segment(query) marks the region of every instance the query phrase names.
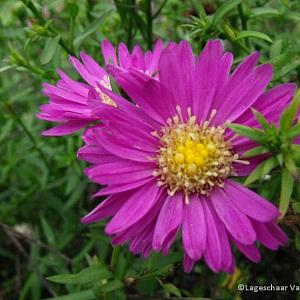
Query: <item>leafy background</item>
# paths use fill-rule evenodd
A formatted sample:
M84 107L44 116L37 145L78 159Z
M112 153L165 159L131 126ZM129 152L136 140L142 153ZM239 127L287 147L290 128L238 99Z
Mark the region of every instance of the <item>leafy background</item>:
M300 191L297 175L299 155L299 148L293 149L294 156L290 157L289 152L280 158L285 162L262 167L253 175L249 186L288 212L280 222L290 237L290 245L276 252L262 250L263 260L259 265L252 264L237 253L237 269L233 275L212 273L202 262L198 263L192 273L184 274L181 266L182 254L180 243L176 243L169 255L165 257L155 253L145 260L129 253L125 247L112 248L109 239L103 234L104 222L89 226L82 226L78 220L100 200L91 201L96 186L88 182L82 173L84 163L76 159L76 151L82 144L79 134L62 138L45 138L39 134L50 125L35 118L39 105L48 101L41 94L41 82L56 82L55 68L62 68L75 79L79 79L68 62L69 54L78 55L82 49L104 64L98 43L106 37L116 44L123 41L131 48L138 42L145 49L151 48L153 41L160 37L165 41L187 39L192 43L195 51L200 51L207 40L213 38L222 38L227 49L235 54L235 64L255 49L261 52L261 63L270 61L274 67L274 78L271 85L291 81L300 84L300 1L276 0L183 1L171 0L110 0L97 1L89 0L74 1L26 0L21 1L1 0L0 5L0 110L0 233L0 299L38 300L43 299L71 300L106 299L156 299L188 297L214 297L236 299L253 299L257 297L268 299L300 299L295 292L262 294L237 291L237 283L260 284L291 284L300 282L299 266L300 236L299 226Z

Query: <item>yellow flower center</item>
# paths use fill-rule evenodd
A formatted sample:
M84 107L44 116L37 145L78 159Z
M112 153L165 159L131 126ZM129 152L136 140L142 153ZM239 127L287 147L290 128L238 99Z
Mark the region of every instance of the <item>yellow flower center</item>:
M95 89L96 91L99 95L101 99L101 102L112 106L117 107L116 103L108 96L101 91L97 86ZM108 76L104 76L99 82L101 85L107 89L112 90L110 83L109 77Z
M152 174L158 177L158 185L166 185L168 188L168 194L173 195L180 190L184 192L186 201L188 203L190 193L199 193L203 195L207 195L212 191L215 186L223 187L224 180L233 172L232 162L238 161L238 155L233 153L230 142L224 140L224 136L225 128L220 126L211 126L210 123L216 112L213 111L210 119L199 124L196 121L196 117L191 115L191 109L188 107L188 119L184 123L181 113L180 107L177 107L177 115L167 120L167 126L163 127L160 131L153 134L160 138L161 145L156 158L158 167Z

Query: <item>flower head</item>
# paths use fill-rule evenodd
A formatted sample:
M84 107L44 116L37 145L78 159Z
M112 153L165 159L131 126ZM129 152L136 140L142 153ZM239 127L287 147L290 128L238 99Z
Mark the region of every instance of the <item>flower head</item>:
M233 272L235 264L232 248L234 246L253 262L260 261L260 254L256 246L257 242L273 250L287 243L287 238L276 222L279 212L275 205L229 178L235 175L248 175L262 158L258 157L246 162L240 159L242 153L253 146L247 138L237 137L226 126L230 121L252 126L257 126L250 110L252 106L275 123L279 117L282 106L291 100L296 86L289 84L284 84L264 92L272 76L272 67L268 64L257 66L259 55L256 51L249 56L231 73L232 53L224 52L221 41L209 41L199 57L195 57L189 44L183 40L179 45L173 44L163 51L158 66L159 81L133 68L121 73L115 66L108 67L119 85L132 100L133 104L108 89L101 87L101 91L114 101L115 106L99 104L94 111L95 115L101 117L102 123L86 131L84 138L86 145L78 151L78 156L92 164L86 171L89 178L105 186L95 196L110 195L81 221L85 223L96 222L104 218L113 216L106 228L106 233L112 236L114 245L129 242L131 251L146 256L153 250L167 253L181 230L184 253L184 270L190 272L195 262L203 258L213 271ZM273 104L278 104L273 110Z
M101 102L114 106L115 104L108 96L101 92L99 85L111 90L110 80L108 73L91 57L82 51L80 54L81 61L74 57L69 58L70 62L86 83L73 80L61 70L57 70L60 79L55 86L47 83L44 84L43 92L50 100L48 104L44 104L40 106L40 111L37 115L38 118L53 122L61 123L59 125L49 130L43 131L43 135L58 136L70 134L81 129L91 123L99 119L93 115L93 103L88 102L89 94L93 94L93 98L97 97ZM118 60L113 46L109 41L105 40L101 45L104 58L106 63L113 63L119 72L124 72L130 68L134 68L141 71L154 76L157 71L158 60L163 47L162 41L158 40L153 51L148 51L144 54L140 46L136 45L133 50L131 55L126 47L122 42L119 46L119 53Z

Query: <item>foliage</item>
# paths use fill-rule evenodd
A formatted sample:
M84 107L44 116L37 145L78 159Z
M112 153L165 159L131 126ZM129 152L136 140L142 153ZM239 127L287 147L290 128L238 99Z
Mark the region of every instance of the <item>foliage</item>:
M261 164L245 181L260 194L279 205L282 213L281 223L290 237L290 246L275 253L263 251L264 260L257 267L238 255L238 268L233 275L213 274L200 262L191 274L184 274L181 267L182 251L178 242L168 257L155 253L147 259L134 256L124 247L113 248L103 231L104 222L91 226L84 226L79 223L80 218L96 204L90 201L97 187L86 180L82 172L85 163L76 160L76 150L82 145L78 134L65 138L45 138L40 135L47 125L35 118L39 105L48 101L41 95L41 83L57 81L56 68L64 68L75 80L77 76L68 63L68 55L77 55L82 49L103 63L98 42L108 37L115 44L123 40L130 47L138 43L148 50L159 36L166 41L188 39L197 51L201 50L207 40L218 37L223 39L227 48L235 54L235 65L254 49L262 53L260 63L271 62L274 68L274 84L285 82L300 82L300 1L277 0L265 1L215 0L191 1L161 0L105 0L101 1L85 0L27 0L19 1L3 0L0 4L0 58L0 97L1 117L0 140L1 144L0 195L0 299L38 300L43 299L71 300L104 299L145 299L152 296L158 299L170 297L218 297L227 298L252 297L248 294L237 291L237 283L265 284L274 282L281 284L299 282L300 220L299 147L292 142L300 134L300 124L296 117L299 105L300 93L296 95L292 104L283 112L279 126L269 123L259 112L254 111L261 128L257 129L231 125L235 131L256 141L258 145L247 153L248 157L271 151L272 156ZM281 297L289 296L282 292Z

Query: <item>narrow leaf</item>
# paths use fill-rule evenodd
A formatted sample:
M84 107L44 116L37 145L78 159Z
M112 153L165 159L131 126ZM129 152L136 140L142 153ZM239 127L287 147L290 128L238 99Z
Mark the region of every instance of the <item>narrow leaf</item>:
M271 170L275 168L278 164L277 160L273 157L270 157L270 158L258 165L247 178L245 182L243 183L246 185L248 185L256 181L261 179L265 176L269 174Z
M50 298L44 299L47 300L91 300L95 299L95 297L92 289L91 289L83 291L74 293L72 293L67 295Z
M74 40L74 46L76 49L80 47L80 46L83 42L86 39L98 30L100 25L103 21L103 19L112 11L110 10L109 10L105 12L99 17L83 32L76 36L76 37Z
M162 286L165 291L169 294L172 294L178 297L181 297L181 293L179 289L173 284L171 283L166 283L168 284L163 284Z
M300 135L300 121L297 121L299 122L288 131L287 135L290 140L294 140L293 139Z
M255 156L263 154L268 152L270 151L263 146L258 146L256 147L255 147L250 150L246 151L242 156L246 158Z
M264 133L262 130L238 124L229 124L228 127L238 134L242 136L245 136L254 141L261 143L265 142L265 138Z
M217 10L213 17L212 21L212 25L215 26L223 19L226 14L232 10L237 7L237 5L241 3L241 0L229 0L231 1L227 1L222 5Z
M55 54L56 51L59 45L60 36L58 34L57 36L53 38L51 37L47 39L46 43L40 58L41 64L45 64L49 63Z
M58 275L47 277L47 279L53 282L64 284L83 284L96 281L98 280L111 278L112 276L111 272L107 271L104 267L99 264L88 267L77 274L68 274Z
M252 112L255 116L260 125L266 130L270 128L271 127L270 125L263 115L259 112L253 108L251 110Z
M250 14L249 18L261 17L265 17L270 16L270 17L279 16L280 14L280 13L277 9L269 7L256 7L258 8L253 8L251 11L251 16Z
M263 33L255 31L250 31L246 30L248 31L242 31L238 33L235 39L236 41L242 39L251 37L253 38L257 38L262 39L270 43L273 43L273 40L267 35Z
M293 123L299 109L300 103L300 89L298 89L291 103L287 108L282 114L280 121L280 127L279 125L280 130L283 134L288 132Z
M290 153L286 153L285 155L284 153L284 163L286 167L293 177L297 179L299 178L299 173L296 165L293 159L293 158Z
M283 42L284 41L280 39L275 41L274 42L271 46L270 49L270 60L274 59L275 58L281 54L282 46Z
M281 214L280 218L283 218L285 215L287 211L289 206L290 200L293 190L294 183L294 179L290 172L286 169L285 168L282 170L281 179L281 189L280 196L279 209Z

